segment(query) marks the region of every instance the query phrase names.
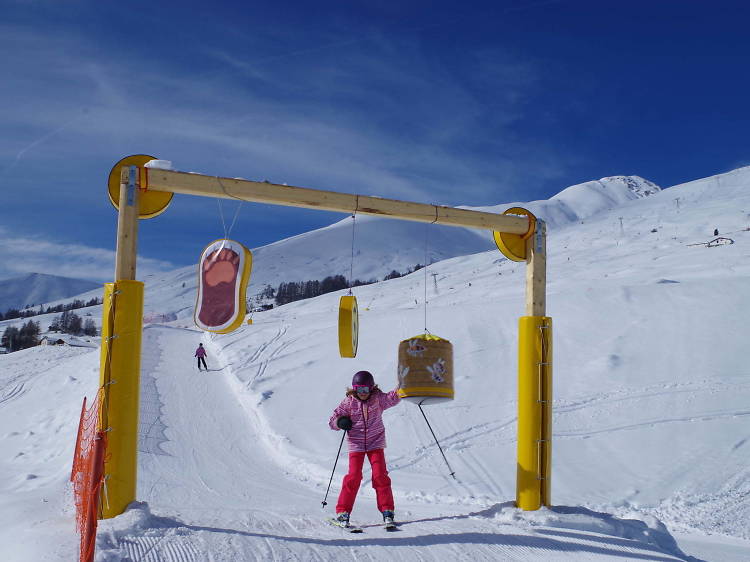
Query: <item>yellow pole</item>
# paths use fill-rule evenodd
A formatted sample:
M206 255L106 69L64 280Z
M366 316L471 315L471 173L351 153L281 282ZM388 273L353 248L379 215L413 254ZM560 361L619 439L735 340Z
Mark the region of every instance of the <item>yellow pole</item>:
M137 442L139 407L139 384L144 284L135 280L139 199L139 191L135 185L135 166L126 182L121 185L118 225L115 283L105 284L102 327L102 342L100 362L100 382L104 392L100 422L101 429L105 431L107 438L104 493L101 498L101 516L106 519L121 514L136 497L137 469Z
M552 371L552 319L545 316L546 302L546 227L544 221L538 220L535 233L527 241L527 281L526 316L519 318L518 401L517 483L516 506L525 510L537 510L543 505L551 505Z
M518 410L517 491L516 506L525 510L536 510L542 505L550 505L551 431L551 317L526 316L519 319L519 359L518 382L519 403Z
M101 499L101 514L104 519L114 517L124 512L128 505L136 499L137 467L137 443L139 408L139 383L144 285L140 281L121 280L114 283L105 284L103 313L100 381L104 389L104 398L102 406L101 425L107 436L105 468L105 492Z

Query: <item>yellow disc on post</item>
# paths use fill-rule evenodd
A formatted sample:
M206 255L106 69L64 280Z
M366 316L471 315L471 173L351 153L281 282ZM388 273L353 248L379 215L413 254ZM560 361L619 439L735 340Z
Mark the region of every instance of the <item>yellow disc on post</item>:
M358 311L356 297L351 295L347 295L340 298L338 329L340 356L344 358L352 358L356 357L358 342Z
M534 234L536 223L536 217L528 210L518 207L514 207L504 211L503 215L514 215L527 217L529 222L529 227L527 232L522 235L493 231L493 238L499 250L510 260L519 262L527 260L526 240Z
M119 210L121 167L126 166L135 166L139 168L138 188L142 190L139 200L139 219L146 219L155 217L165 211L172 199L174 193L155 191L148 191L148 168L144 167L146 163L157 158L147 155L132 155L122 159L115 164L111 170L108 179L108 192L109 198L114 207Z

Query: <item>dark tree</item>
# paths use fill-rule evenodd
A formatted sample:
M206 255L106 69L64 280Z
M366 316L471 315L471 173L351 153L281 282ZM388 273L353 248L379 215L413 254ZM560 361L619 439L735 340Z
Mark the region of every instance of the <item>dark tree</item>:
M23 325L19 331L20 346L18 348L23 349L38 345L39 341L40 328L39 323L30 320L23 324Z
M92 318L87 318L84 323L83 330L84 335L91 336L97 336L97 328L95 323Z
M10 352L14 352L20 349L19 344L19 329L11 326L10 326L5 329L0 343Z

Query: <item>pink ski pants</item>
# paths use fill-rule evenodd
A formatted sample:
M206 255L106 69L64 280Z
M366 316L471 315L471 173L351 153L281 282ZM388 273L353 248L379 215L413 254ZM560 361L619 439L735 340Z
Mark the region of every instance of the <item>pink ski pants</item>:
M391 487L391 480L388 475L383 448L365 452L349 452L349 471L344 477L336 508L336 513L351 512L362 480L362 470L366 454L368 458L372 469L372 485L376 492L378 511L394 510L394 502Z

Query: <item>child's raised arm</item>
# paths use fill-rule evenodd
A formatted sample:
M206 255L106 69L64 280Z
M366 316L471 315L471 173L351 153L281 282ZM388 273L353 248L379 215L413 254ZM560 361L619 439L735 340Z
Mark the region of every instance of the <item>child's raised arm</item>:
M382 409L384 410L394 406L400 402L401 398L398 393L399 387L387 393L382 393L378 396Z

